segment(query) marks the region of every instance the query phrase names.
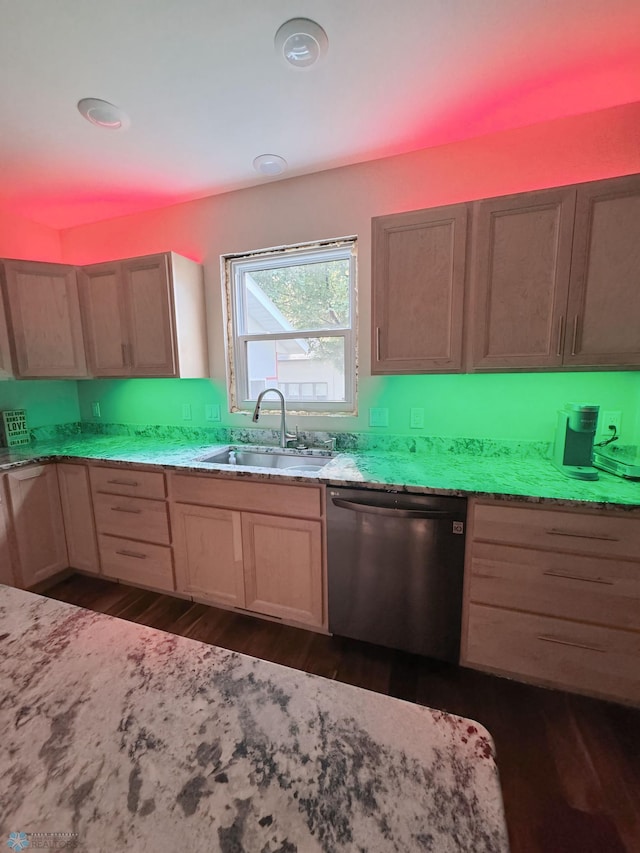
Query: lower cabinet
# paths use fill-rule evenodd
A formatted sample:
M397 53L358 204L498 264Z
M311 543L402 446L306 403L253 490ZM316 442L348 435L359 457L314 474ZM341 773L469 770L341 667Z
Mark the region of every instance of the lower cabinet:
M322 531L320 521L242 513L242 536L245 572L245 599L247 609L288 620L314 625L322 625Z
M241 518L240 512L205 506L197 506L181 503L173 503L171 509L174 544L177 588L200 599L233 607L245 608L245 597Z
M17 558L15 569L15 585L29 588L69 566L65 536L56 465L37 465L11 470L5 476L10 508L10 516Z
M470 511L470 536L467 551L461 664L540 684L640 705L640 512L583 512L540 508L497 502L474 501Z
M81 464L57 463L57 468L61 502L68 553L68 562L70 567L97 574L100 569L88 468Z
M104 466L91 466L90 476L101 566L105 576L126 582L170 592L175 590L170 531L166 498L165 476L163 472Z
M243 609L311 627L325 627L324 596L322 495L320 487L227 480L199 476L175 474L170 478L171 510L177 589L203 601Z
M17 586L17 581L10 539L11 521L5 487L6 475L0 475L0 583L10 586Z

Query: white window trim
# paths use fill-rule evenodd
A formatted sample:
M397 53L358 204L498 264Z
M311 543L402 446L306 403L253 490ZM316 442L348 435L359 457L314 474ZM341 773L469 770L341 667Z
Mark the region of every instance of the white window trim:
M311 415L357 415L357 237L351 236L331 240L221 256L221 274L225 315L227 384L230 413L253 411L256 399L239 399L238 389L247 387L246 341L316 338L321 337L343 338L345 357L345 402L304 402L299 409L293 410L287 400L287 411L292 414ZM235 295L244 293L238 286L238 276L253 269L265 269L299 265L301 259L312 263L316 255L318 261L349 259L350 301L351 326L317 330L302 330L291 332L256 334L240 334L242 306ZM236 356L239 351L245 352L245 357L241 359ZM267 396L265 404L272 398Z

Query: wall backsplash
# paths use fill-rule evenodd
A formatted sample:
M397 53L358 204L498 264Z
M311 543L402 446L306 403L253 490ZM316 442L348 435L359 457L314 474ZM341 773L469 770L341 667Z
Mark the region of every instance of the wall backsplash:
M360 389L359 417L309 417L288 415L288 427L335 433L369 433L377 435L400 435L416 438L424 436L547 442L552 440L559 408L572 401L595 403L605 411L622 411L622 436L624 443L637 443L640 408L640 372L627 372L431 375L363 378ZM253 425L247 415L232 415L228 412L224 386L209 380L99 380L78 382L78 393L81 421L98 424L163 425L200 430L230 427L236 430L250 429ZM389 408L389 427L369 428L368 411L371 406ZM424 428L410 428L410 410L415 407L424 408ZM276 428L278 418L274 415L264 415L259 422L262 428ZM207 406L219 406L220 421L208 421L205 416ZM100 418L92 417L92 402L100 405ZM184 419L184 405L189 407L191 419Z
M77 422L80 418L77 382L73 380L26 380L12 381L0 382L0 410L26 409L27 415L27 424L30 429Z

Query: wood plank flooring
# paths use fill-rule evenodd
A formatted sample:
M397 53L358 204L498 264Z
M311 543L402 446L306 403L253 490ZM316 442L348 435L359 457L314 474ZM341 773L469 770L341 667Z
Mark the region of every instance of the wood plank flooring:
M294 668L474 719L486 726L495 740L512 853L638 853L640 849L640 711L583 697L532 687L424 658L340 638L326 636L94 578L75 575L47 590L46 595L100 612L237 651Z

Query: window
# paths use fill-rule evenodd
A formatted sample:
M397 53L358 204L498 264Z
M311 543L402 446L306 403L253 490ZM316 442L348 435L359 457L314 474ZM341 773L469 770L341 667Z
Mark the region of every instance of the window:
M355 278L356 264L356 238L347 238L338 241L224 257L228 339L227 355L231 411L251 410L261 390L272 386L282 391L290 409L302 412L355 412L356 404Z

